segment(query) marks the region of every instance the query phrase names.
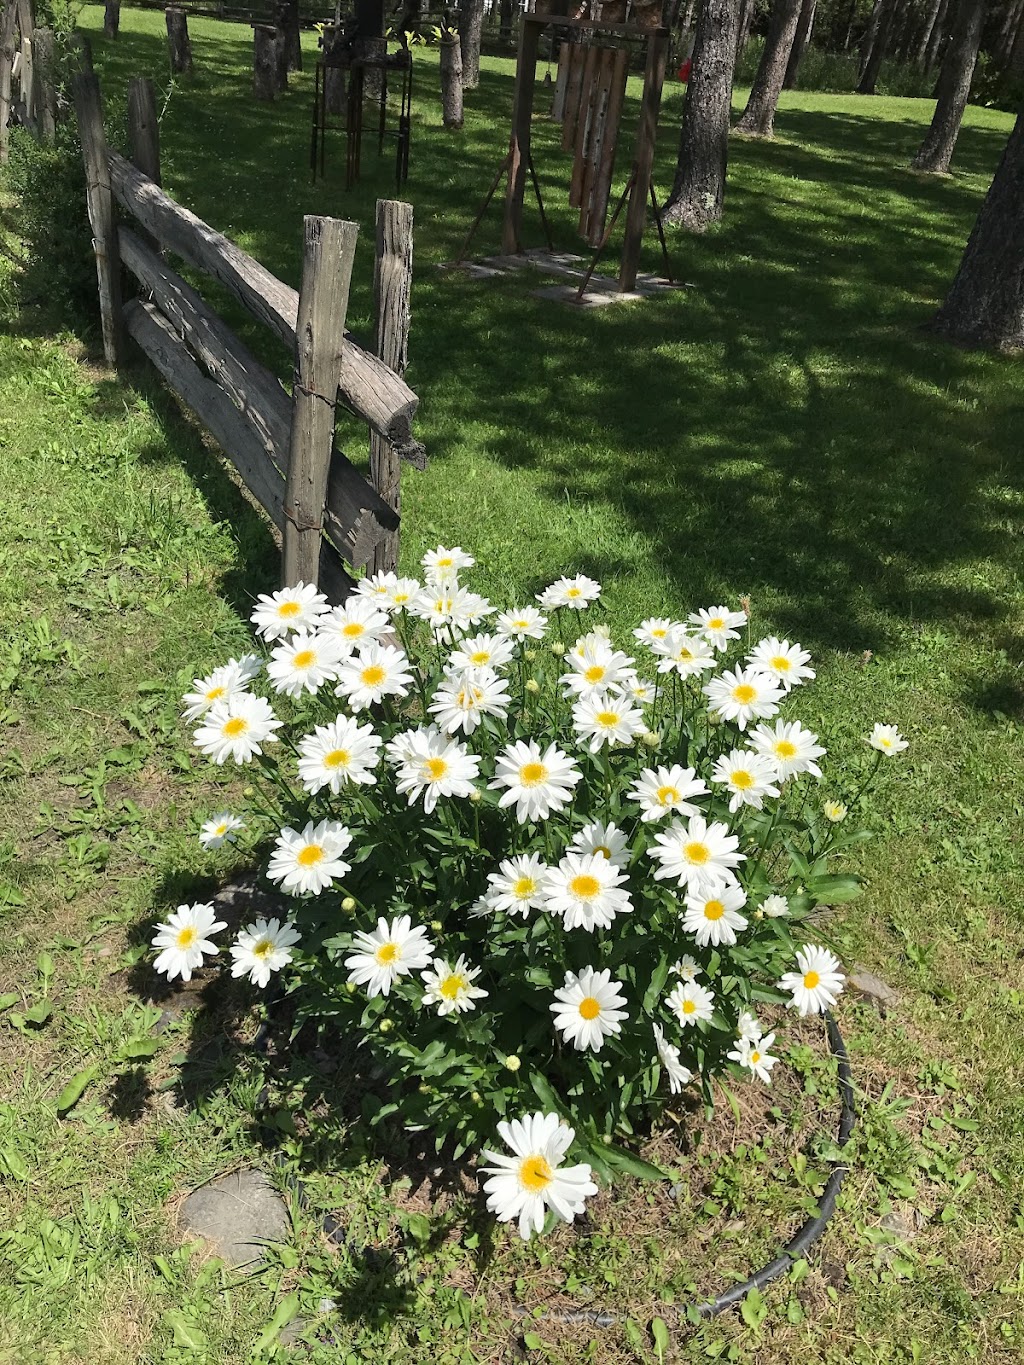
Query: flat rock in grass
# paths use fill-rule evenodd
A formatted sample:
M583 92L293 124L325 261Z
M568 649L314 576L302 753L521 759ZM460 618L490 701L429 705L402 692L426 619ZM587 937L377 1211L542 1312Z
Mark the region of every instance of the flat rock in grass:
M216 1254L229 1265L240 1266L260 1261L263 1256L263 1245L268 1241L281 1241L286 1237L290 1224L285 1202L273 1188L263 1172L251 1169L232 1173L213 1181L193 1192L182 1205L180 1219L183 1231L202 1237L212 1243Z
M848 986L862 998L870 1002L883 1011L898 1004L898 994L880 978L863 967L855 966L848 978Z

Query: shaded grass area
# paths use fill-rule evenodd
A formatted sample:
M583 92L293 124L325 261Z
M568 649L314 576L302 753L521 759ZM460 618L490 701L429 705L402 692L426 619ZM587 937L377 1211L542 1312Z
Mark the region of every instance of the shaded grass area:
M174 703L193 673L244 646L248 602L276 578L268 531L148 371L115 382L31 309L0 336L0 439L5 461L3 709L0 993L18 996L0 1017L0 1360L241 1361L268 1354L275 1312L290 1304L338 1344L315 1347L311 1359L517 1360L600 1361L658 1359L650 1321L664 1318L678 1359L911 1361L1020 1359L1024 1252L1020 725L1022 718L1020 381L1015 361L941 348L920 330L947 285L1010 123L1005 115L970 109L951 180L921 179L905 168L931 112L928 102L784 96L775 144L734 143L727 223L704 240L672 239L673 256L692 288L644 305L582 315L531 299L523 279L484 285L433 268L455 254L503 151L511 96L510 64L491 60L457 139L441 133L433 54L419 55L410 198L418 221L411 367L431 469L404 479L406 567L437 539L471 546L492 597L525 594L568 567L603 579L615 625L750 593L756 628L797 635L819 658L819 681L803 708L839 757L876 718L899 722L914 748L882 786L877 838L862 866L868 890L835 931L845 955L878 969L901 995L887 1020L850 1000L841 1011L863 1097L851 1180L815 1266L730 1321L693 1331L675 1323L674 1308L767 1257L813 1199L827 1161L829 1072L808 1042L795 1042L790 1078L767 1103L743 1091L738 1119L725 1104L687 1164L675 1198L625 1185L600 1200L589 1228L525 1249L499 1237L452 1174L362 1147L352 1122L364 1084L345 1051L297 1063L279 1039L268 1074L287 1161L309 1180L309 1208L295 1208L293 1237L257 1276L231 1274L181 1246L173 1217L182 1193L221 1169L266 1160L251 1014L231 993L168 1033L152 1061L130 1055L156 1018L141 1001L148 924L179 900L211 893L226 865L195 850L197 821L230 799L232 778L193 763ZM339 138L323 184L308 182L309 73L272 107L250 100L248 30L192 20L198 79L172 91L161 125L167 189L295 284L304 212L325 211L360 222L352 322L369 327L373 198L393 193L389 163L365 158L363 185L346 195ZM113 119L130 73L147 72L165 86L163 15L125 12L118 44L103 44L99 10L86 10ZM560 247L576 245L553 127L537 121L538 168ZM604 1332L521 1321L516 1310L538 1304L615 1308L630 1320ZM658 186L670 183L679 93L666 101ZM97 1078L66 1118L55 1107L65 1083L95 1062ZM341 1247L326 1245L318 1222L331 1209L350 1236ZM490 212L479 250L497 247L497 210ZM247 331L284 376L288 358ZM48 1001L53 1013L34 1024L25 1011Z

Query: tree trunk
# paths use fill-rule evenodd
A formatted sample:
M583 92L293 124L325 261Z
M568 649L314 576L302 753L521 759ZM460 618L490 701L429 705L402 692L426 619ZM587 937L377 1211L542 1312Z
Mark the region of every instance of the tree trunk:
M301 37L298 0L276 0L274 25L285 33L285 40L287 67L289 71L302 71Z
M841 45L842 51L848 52L852 43L853 32L857 17L858 7L858 0L850 0L850 4L845 23L845 35Z
M774 118L802 8L802 0L774 0L762 58L755 76L746 108L737 126L737 130L747 135L770 138L774 135Z
M117 39L119 32L120 10L120 0L106 0L104 12L104 36L111 39Z
M1024 83L1024 19L1017 29L1010 51L1006 67L1006 78L1012 87Z
M502 43L511 46L513 34L514 0L500 0L499 9L499 37Z
M697 0L686 0L685 8L683 12L683 16L681 28L684 33L689 31L693 27L694 17Z
M794 38L791 46L783 83L783 89L795 89L797 85L799 66L809 45L816 12L816 0L803 0L800 11Z
M756 7L755 0L740 0L740 5L737 35L737 63L741 59L749 38L750 28Z
M288 91L288 36L286 30L276 26L273 31L274 37L275 73L276 87L278 91Z
M443 124L446 129L453 130L461 129L463 125L463 89L461 55L461 48L458 39L453 37L449 40L442 39L440 46L440 71Z
M896 11L896 0L882 0L883 8L880 15L877 31L866 57L860 81L855 92L862 95L874 95L882 62L887 52Z
M874 0L874 2L869 19L861 38L860 44L858 78L862 79L874 45L877 39L886 0Z
M192 74L193 70L192 54L187 24L187 16L185 10L169 6L165 11L170 67L173 74Z
M985 14L985 0L959 0L950 41L939 77L935 109L931 125L919 150L911 165L914 170L942 174L947 173L969 96L980 44Z
M692 69L686 93L674 186L663 216L666 222L699 232L721 219L723 213L738 16L738 0L703 0L698 17Z
M995 347L1003 351L1024 349L1024 113L1019 115L1000 164L972 232L950 292L931 325L935 331L964 345Z
M949 0L941 0L941 4L926 52L923 71L927 74L934 68L945 35L946 21L948 16Z
M1024 0L1013 0L1008 6L993 49L993 59L999 68L1005 68L1012 50L1014 39L1024 13Z
M476 89L479 84L481 47L485 0L462 0L459 21L459 38L461 51L462 81L462 89Z
M913 58L914 63L920 68L924 68L927 54L933 32L944 4L946 0L931 0L928 13L920 33L919 38Z
M254 26L254 95L257 100L269 102L274 100L278 87L276 30L272 27L265 25Z

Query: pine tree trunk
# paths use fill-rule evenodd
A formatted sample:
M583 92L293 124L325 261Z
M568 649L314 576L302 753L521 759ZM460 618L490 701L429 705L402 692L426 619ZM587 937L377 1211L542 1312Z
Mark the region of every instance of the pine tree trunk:
M1006 67L1006 77L1011 86L1016 86L1024 82L1024 18L1018 27L1010 51Z
M751 136L770 138L774 135L774 116L786 73L802 6L802 0L774 0L771 17L761 61L754 79L746 108L737 126L738 131Z
M499 7L499 38L504 43L510 45L512 41L514 10L514 0L500 0Z
M874 95L881 66L888 49L893 23L896 16L896 0L882 0L882 7L876 33L865 60L860 81L855 92L862 95Z
M460 43L456 37L449 40L442 39L440 46L440 72L443 124L446 129L453 130L461 129L463 125L463 88Z
M935 109L931 125L917 154L911 163L914 170L942 174L948 171L969 95L983 29L985 13L985 0L959 0L950 41L939 77Z
M666 222L700 232L721 219L724 200L732 90L738 22L738 0L702 0L698 17L692 70L685 98L675 182L663 215Z
M970 238L949 295L933 321L932 329L952 340L966 345L992 347L1002 350L1024 349L1024 112L1018 118Z
M192 75L193 64L191 47L187 24L187 13L178 7L168 7L165 11L165 20L168 39L169 60L172 73Z
M737 63L741 59L749 38L750 28L756 7L756 0L740 0L740 5L737 36Z
M104 12L104 36L111 39L117 39L119 32L120 10L120 0L106 0Z
M461 49L462 75L462 89L475 89L479 86L480 60L484 14L484 0L462 0L459 22L459 37Z
M287 66L289 71L302 71L301 37L298 0L278 0L275 9L275 26L285 32Z
M932 0L929 11L921 31L913 60L919 68L924 68L927 54L933 32L945 0Z
M938 16L931 35L925 57L923 72L927 75L934 67L944 38L949 6L949 0L942 0Z
M1006 13L993 49L993 59L998 67L1005 68L1012 50L1014 39L1024 13L1024 0L1013 0L1007 6Z
M809 45L816 12L816 0L803 0L800 10L794 38L791 45L783 82L783 89L795 89L798 81L799 66Z

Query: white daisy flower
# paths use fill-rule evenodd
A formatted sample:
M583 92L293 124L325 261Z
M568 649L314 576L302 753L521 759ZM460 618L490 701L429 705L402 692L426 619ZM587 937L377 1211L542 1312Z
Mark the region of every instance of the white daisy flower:
M845 820L848 814L848 808L845 803L835 800L826 800L823 804L822 808L824 814L829 821L833 823L840 823Z
M450 549L440 545L435 550L426 552L421 560L427 580L434 584L450 585L455 582L461 570L473 567L476 562L472 556L457 546Z
M526 606L502 613L498 616L495 625L496 633L503 636L522 640L529 639L541 640L548 620L533 606Z
M355 588L355 593L370 600L382 611L389 610L391 603L391 593L398 580L396 573L389 571L382 571L366 576L358 581Z
M350 831L340 822L324 820L315 825L311 820L300 833L288 826L281 831L268 864L267 875L270 880L280 882L283 890L294 895L317 894L331 886L334 880L345 876L352 866L340 857L353 841Z
M759 1041L762 1037L762 1028L755 1015L746 1009L739 1014L736 1033L738 1039L745 1041Z
M682 917L684 931L694 934L698 946L705 947L731 946L736 943L737 933L748 927L748 919L737 912L746 904L746 896L740 887L735 885L717 889L709 895L705 892L686 895L686 907Z
M710 1021L713 1013L715 996L712 991L694 982L679 982L665 1001L665 1005L671 1010L682 1025L686 1026Z
M435 693L428 710L442 729L449 733L455 733L460 729L467 735L473 734L486 714L505 720L511 700L506 679L498 675L492 667L464 669L447 675Z
M582 660L589 650L611 647L611 634L610 627L605 623L598 623L589 631L577 638L569 653Z
M392 626L388 615L379 602L364 595L353 594L342 605L334 607L320 622L320 630L338 643L340 656L351 654L353 650L364 647L372 641L379 641L391 632Z
M789 915L789 903L785 896L774 894L765 898L757 908L760 915L769 918L781 918Z
M575 610L584 610L601 595L601 585L583 574L570 578L563 576L550 585L539 594L536 599L543 608L554 609L565 607Z
M621 1021L628 1018L628 1012L620 1008L627 1001L618 988L619 983L611 981L611 970L598 971L588 965L578 974L567 970L563 986L555 991L556 1002L548 1007L555 1014L554 1024L564 1043L572 1043L577 1051L592 1050L599 1053L606 1038L621 1033Z
M652 822L660 820L670 813L686 816L699 815L699 808L688 798L709 795L709 790L704 781L696 776L696 769L676 764L655 769L647 768L641 772L636 782L628 793L629 798L640 803L642 822Z
M583 854L598 854L610 860L616 867L625 868L630 860L630 854L625 833L614 824L597 821L587 824L573 836L567 851Z
M759 725L750 733L750 743L755 751L771 761L778 779L783 781L802 772L808 772L819 779L822 772L815 761L826 753L825 749L817 743L818 736L805 728L797 721L784 721L778 718L773 726Z
M428 584L410 605L410 612L426 621L440 643L450 642L467 632L470 626L477 625L495 610L485 598L460 586L433 586Z
M161 950L154 962L154 969L172 981L178 975L184 982L191 980L192 973L203 965L204 955L215 955L219 949L210 936L226 927L226 922L216 921L214 906L208 903L198 903L191 905L180 905L168 918L167 922L154 926L157 930L151 945Z
M413 927L409 915L395 917L390 923L383 917L378 918L376 929L369 933L361 931L355 934L353 946L360 950L345 958L345 965L349 972L349 981L358 986L367 986L367 997L373 998L381 994L388 996L396 978L429 967L433 953L433 946L422 927Z
M787 692L795 686L815 678L815 671L807 666L812 656L798 644L792 644L787 640L780 640L776 637L768 637L760 641L747 657L747 662L755 669L776 678Z
M235 834L246 828L245 822L240 818L228 812L222 812L203 823L198 836L201 846L208 851L218 849L227 844L235 842Z
M734 670L727 670L711 680L702 690L709 700L708 709L729 721L734 721L742 731L753 720L771 717L778 711L783 692L780 684L769 676L751 669L738 668Z
M410 610L412 604L422 592L422 586L417 579L410 577L398 577L389 590L389 612L393 616L401 612Z
M449 737L432 725L402 737L406 756L399 761L397 791L408 796L410 806L422 796L425 814L431 813L440 797L469 797L474 790L473 783L479 772L480 759L459 742Z
M275 647L267 668L268 677L277 692L297 698L305 691L316 693L325 682L335 680L345 651L336 638L323 631L312 633L298 631L288 637Z
M515 804L517 821L521 824L530 820L537 822L546 819L551 812L561 810L570 801L573 790L583 775L572 760L552 742L543 753L535 740L516 742L506 747L496 759L495 778L488 784L489 789L504 790L499 802L501 808Z
M677 628L681 629L680 623L674 621L668 618L648 618L643 621L632 632L633 636L642 644L650 649L663 643L671 630Z
M262 669L262 661L258 656L249 654L237 659L233 658L206 677L194 679L192 690L183 696L183 719L188 723L204 715L216 702L226 702L235 696L248 691L249 686Z
M658 1024L654 1022L653 1029L659 1061L668 1078L670 1093L679 1094L683 1087L692 1081L693 1073L680 1062L680 1049L666 1040L664 1033Z
M580 739L586 741L590 752L596 754L602 746L616 744L629 745L636 735L647 730L642 711L628 702L625 698L605 692L598 692L586 696L574 704L572 710L573 726Z
M359 649L339 666L336 695L345 697L353 710L359 711L381 702L385 696L406 697L414 675L408 670L409 660L402 649L372 641Z
M422 979L427 989L422 999L423 1006L437 1005L437 1012L440 1017L471 1011L476 1008L475 1000L487 997L489 993L473 984L483 969L470 967L465 957L460 955L453 966L440 957L434 959L430 969L422 973Z
M567 930L581 927L592 933L596 928L609 928L617 915L632 912L633 908L629 894L621 885L627 880L624 873L602 854L581 855L569 852L564 855L557 867L549 870L546 888L546 908L550 913L560 915Z
M572 650L566 657L567 671L560 680L566 694L583 698L611 688L628 677L635 661L623 652L613 649L606 640L589 643L580 651Z
M277 719L267 699L246 693L238 693L226 702L216 702L206 714L203 723L194 732L193 744L220 766L230 757L238 764L246 763L263 752L263 745L277 741L276 732L284 723Z
M675 878L679 885L696 895L703 894L712 895L725 887L736 883L735 869L747 856L738 852L739 840L722 821L708 824L702 816L696 814L686 824L680 819L674 820L666 830L656 835L655 845L647 850L648 856L661 864L654 874L656 880Z
M730 792L729 810L736 812L741 806L748 805L758 810L763 809L764 797L779 797L780 789L774 785L776 777L775 765L768 758L749 750L737 749L718 758L712 773L712 781L728 788Z
M876 723L867 741L869 745L885 755L892 756L908 748L908 742L902 738L897 727L892 725Z
M689 615L688 622L692 625L718 650L727 650L729 641L739 638L739 628L747 624L747 614L742 611L731 611L727 606L718 606L699 610Z
M802 1017L814 1013L821 1013L834 1004L843 989L845 980L839 959L827 949L813 945L805 945L797 954L797 971L784 974L778 983L780 988L792 993L791 1007L797 1008Z
M766 1084L771 1084L771 1069L779 1061L778 1057L770 1055L768 1050L774 1041L775 1034L771 1033L765 1037L754 1040L741 1038L735 1047L727 1053L729 1059L748 1069Z
M487 913L502 911L527 917L530 911L541 908L546 903L548 868L538 854L525 854L501 861L498 872L488 875L489 888L485 896L488 907Z
M641 678L634 672L630 672L618 682L613 684L610 690L617 695L620 695L638 705L643 706L652 704L655 699L657 690L655 685Z
M300 582L291 588L285 588L269 595L258 595L257 604L250 618L263 640L271 641L281 638L293 631L315 629L321 618L329 609L326 596L314 586Z
M520 1236L528 1241L532 1231L542 1231L549 1208L563 1221L570 1222L585 1209L585 1198L597 1193L590 1166L584 1163L569 1167L560 1165L575 1137L575 1130L560 1124L558 1116L538 1111L521 1119L498 1123L498 1133L515 1155L511 1157L486 1149L481 1156L493 1164L482 1169L490 1178L482 1185L487 1195L487 1208L502 1222L518 1219Z
M687 634L683 626L674 626L664 640L655 642L652 648L659 657L658 668L659 673L675 672L684 680L713 668L716 661L712 645L704 637Z
M691 955L683 955L670 969L685 982L694 982L702 973L702 968Z
M268 985L271 975L292 960L291 948L301 940L292 921L283 923L276 918L269 920L258 918L239 933L236 942L230 949L233 960L231 974L235 978L247 975L252 984L262 988Z
M374 783L374 770L379 762L381 740L369 724L360 724L355 718L339 715L334 721L318 727L298 742L298 774L307 793L314 794L326 787L336 796L348 782L360 785Z
M487 667L498 671L515 658L515 647L508 637L499 633L482 633L472 637L464 638L450 656L445 666L445 672L457 673L466 669Z

